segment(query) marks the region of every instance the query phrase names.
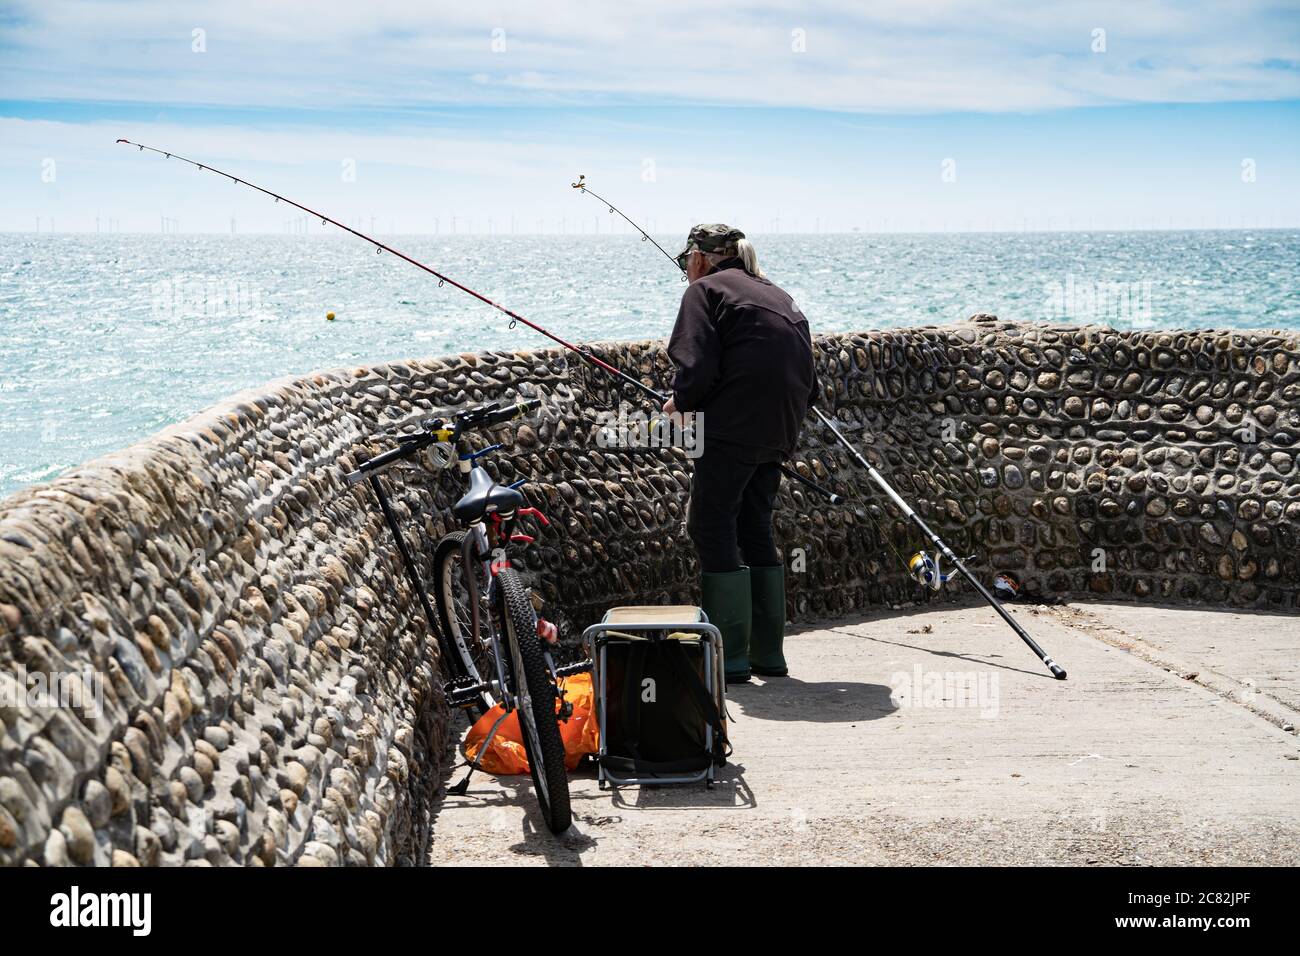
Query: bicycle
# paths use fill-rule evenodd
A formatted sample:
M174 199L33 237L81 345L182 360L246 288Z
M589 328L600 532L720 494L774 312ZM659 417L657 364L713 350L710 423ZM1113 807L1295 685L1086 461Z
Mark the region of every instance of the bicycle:
M510 713L518 713L531 776L544 820L551 832L563 832L572 821L560 723L572 714L559 679L589 668L588 661L557 669L550 652L558 637L554 626L538 615L529 591L511 565L507 549L511 543L531 543L535 537L515 530L520 517L532 517L544 528L550 523L537 508L526 506L520 480L509 485L497 485L479 460L503 446L497 443L473 452L464 438L470 431L494 427L538 409L542 401L534 399L507 406L483 405L457 413L450 421L436 418L423 421L417 433L398 437L398 447L365 462L344 476L350 485L368 480L397 544L405 569L452 673L444 688L449 705L464 707L474 719L499 704L503 708L464 779L448 791L462 794L499 726ZM456 465L468 481L468 491L452 506L452 514L466 527L443 536L433 548L434 610L379 477L383 472L428 450L427 462L437 471Z

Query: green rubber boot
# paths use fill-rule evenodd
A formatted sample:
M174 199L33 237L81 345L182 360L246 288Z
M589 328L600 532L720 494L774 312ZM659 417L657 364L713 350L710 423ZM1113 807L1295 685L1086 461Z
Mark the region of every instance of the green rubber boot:
M722 634L725 659L726 683L743 683L750 679L749 652L750 648L751 610L750 572L747 567L733 572L702 572L702 607L709 620Z
M787 676L788 668L782 652L786 611L783 566L750 568L750 578L752 602L749 663L753 673L764 676Z

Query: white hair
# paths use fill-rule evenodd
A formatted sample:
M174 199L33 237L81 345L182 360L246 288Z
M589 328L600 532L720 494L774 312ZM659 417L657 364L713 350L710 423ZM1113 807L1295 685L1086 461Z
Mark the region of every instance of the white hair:
M759 266L757 253L752 243L747 238L742 238L736 241L735 257L739 257L746 272L762 279L765 275ZM704 253L711 265L716 265L722 261L733 256L726 253Z

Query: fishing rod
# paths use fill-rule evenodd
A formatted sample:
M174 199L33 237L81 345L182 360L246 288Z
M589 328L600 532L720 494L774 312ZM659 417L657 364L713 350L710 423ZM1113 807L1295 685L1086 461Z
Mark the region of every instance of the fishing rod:
M165 150L119 138L115 143L136 146L139 151L149 151L170 159L176 159L199 169L209 171L301 210L327 224L337 227L373 245L377 254L385 251L437 278L440 286L448 284L470 295L511 318L509 328L513 329L516 323L521 323L575 354L585 361L662 403L667 402L667 396L636 378L594 355L590 349L581 347L568 341L464 284L386 244L354 228L282 195L205 163L196 161ZM783 466L782 470L788 476L827 498L834 505L845 504L842 497L792 469Z
M815 406L811 409L818 419L831 430L837 440L904 514L937 549L936 553L942 553L1045 665L1056 679L1065 681L1068 672L1053 660L966 566L963 562L867 460L829 417ZM593 193L586 187L585 176L580 176L579 181L571 185L609 205L607 201ZM645 237L644 231L632 223ZM669 256L676 267L677 260Z
M594 197L606 205L611 213L617 214L642 236L642 241L649 241L671 262L680 270L682 281L687 281L686 271L677 260L643 229L619 209L607 200L590 190L585 180L585 174L580 174L578 181L571 183L571 187Z
M832 432L840 443L903 513L953 565L1047 667L1056 679L1065 680L1067 676L1065 669L1051 659L1041 647L953 552L843 434L831 419L814 406L813 412Z

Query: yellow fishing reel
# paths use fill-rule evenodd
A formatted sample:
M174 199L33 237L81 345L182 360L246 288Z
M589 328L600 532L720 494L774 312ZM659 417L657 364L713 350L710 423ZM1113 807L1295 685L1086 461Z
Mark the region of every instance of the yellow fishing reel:
M923 552L917 552L908 561L909 572L918 583L933 590L939 590L948 579L948 575L941 573L937 559L937 555L933 558Z
M956 571L942 572L940 565L940 553L937 549L933 556L929 555L922 551L916 553L908 560L908 570L912 577L921 585L935 591L939 590L955 575ZM974 554L964 560L972 560Z

